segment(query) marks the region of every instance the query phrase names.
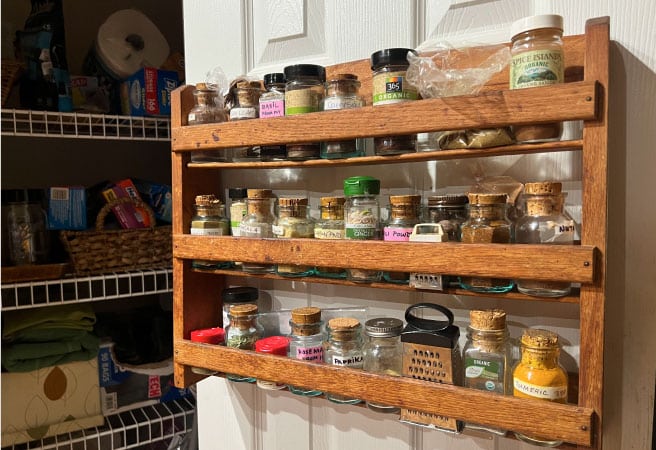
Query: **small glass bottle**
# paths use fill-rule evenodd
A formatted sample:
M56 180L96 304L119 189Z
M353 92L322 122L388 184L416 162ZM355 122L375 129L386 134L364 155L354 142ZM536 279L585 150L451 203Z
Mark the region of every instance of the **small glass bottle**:
M489 194L469 193L469 203L468 220L461 226L461 242L465 244L475 244L508 243L512 242L511 223L506 214L507 207L506 194ZM514 284L512 280L507 279L485 278L460 276L460 283L462 288L470 291L486 293L502 293L510 291Z
M255 351L261 353L265 353L287 357L290 339L284 336L270 336L260 339L255 342ZM256 383L259 388L269 390L281 390L286 388L287 384L267 380L257 379Z
M414 225L420 222L421 195L397 195L389 197L391 214L389 219L383 229L383 239L386 241L409 241ZM383 272L383 278L388 282L400 284L407 284L409 281L409 273L403 272Z
M367 176L357 176L344 179L344 193L346 198L344 211L345 233L345 239L370 240L380 240L380 211L378 197L380 189L380 180ZM359 282L375 282L380 280L382 272L373 270L353 269L347 269L347 278L352 281Z
M314 238L314 221L308 215L307 209L308 205L308 199L304 197L297 197L295 198L280 198L278 202L278 216L273 227L273 233L276 238ZM276 273L283 276L295 277L308 276L314 274L314 268L310 266L287 264L277 264Z
M564 83L564 61L562 37L563 33L563 18L558 15L538 15L528 17L515 21L511 27L512 41L510 71L510 89L519 89ZM559 140L562 129L562 122L541 124L514 126L513 131L518 142L539 142Z
M506 313L498 308L493 310L470 310L470 325L467 330L467 340L463 350L463 357L465 377L464 386L474 389L506 395L510 395L512 390L512 378L511 374L513 349L509 339L506 323ZM468 428L485 430L500 435L505 435L507 431L473 424L467 424Z
M231 234L234 236L240 236L240 225L244 217L247 213L247 208L246 204L247 192L247 188L229 188L228 195L231 201L230 208L230 220Z
M227 116L223 108L223 100L216 90L208 87L206 83L198 83L193 93L195 101L195 105L188 114L187 119L188 125L192 125L223 122L228 120ZM224 162L230 160L228 149L217 150L195 151L191 152L191 162Z
M16 266L46 263L49 255L49 241L46 229L47 219L46 214L41 205L44 195L43 190L33 189L17 189L8 191L8 207L6 227L8 238L9 257L11 264Z
M225 345L225 329L218 327L204 329L192 330L190 334L191 341L213 345ZM192 367L190 371L202 375L214 375L218 372L200 367Z
M229 323L226 329L226 346L246 350L255 350L255 342L262 337L264 333L263 327L257 322L258 307L254 304L238 304L231 307L228 315ZM227 374L226 376L230 381L247 382L256 382L255 378L248 376L233 374Z
M360 322L356 318L343 317L330 319L327 326L328 336L328 340L325 349L325 359L327 364L343 367L361 369L363 365L361 326ZM361 402L360 399L345 397L337 394L327 393L326 395L329 400L336 403L347 404L356 404Z
M264 75L263 79L266 92L262 93L259 100L259 117L263 119L277 117L285 116L285 88L286 80L283 73L270 73ZM273 145L271 146L261 146L260 155L262 161L274 161L286 159L286 145Z
M224 213L224 204L211 193L206 195L198 195L195 199L195 213L191 221L190 234L198 236L225 236L229 235L229 222ZM192 267L202 269L225 269L231 267L233 263L229 262L198 260L192 260Z
M454 195L437 195L429 196L427 202L427 222L440 224L443 230L447 235L450 242L459 242L461 238L461 226L467 219L467 212L468 196L456 194Z
M321 102L324 96L325 68L322 66L310 64L299 64L285 67L284 72L286 80L285 103L285 114L286 116L320 111ZM311 144L287 144L287 158L290 160L299 160L316 159L320 158L320 143L315 143Z
M566 194L562 192L562 182L536 182L534 183L526 183L524 189L524 199L526 203L526 215L518 219L515 225L515 243L528 244L573 245L575 228L574 221L563 213L563 205ZM517 287L520 292L530 295L542 297L559 297L568 295L571 290L571 283L565 282L522 280L517 280Z
M403 346L400 339L401 332L403 328L403 321L395 318L376 318L365 321L365 342L363 346L363 370L369 372L383 374L393 376L402 376L403 368ZM375 411L385 413L400 413L400 408L395 406L383 405L367 401L366 403L369 408Z
M326 96L322 102L321 110L325 111L358 108L364 106L364 100L359 94L360 83L356 75L350 74L337 74L326 83ZM364 139L351 139L351 140L324 142L321 143L321 158L326 159L334 159L354 157L364 155Z
M325 336L322 330L321 309L316 307L301 307L292 310L290 324L291 330L289 350L289 357L296 359L324 363L324 345ZM294 394L312 397L317 396L322 394L322 392L308 387L289 386L289 390Z
M334 197L321 197L320 202L320 219L315 223L314 234L314 239L344 239L345 234L344 225L344 209L345 197ZM324 267L316 267L315 274L320 277L331 278L346 278L346 270L342 268Z
M272 228L275 221L274 209L276 200L271 190L267 189L247 189L247 207L248 213L243 219L240 225L240 237L274 238ZM244 263L242 265L242 271L253 273L266 273L275 271L275 265L262 263Z
M408 52L418 55L415 50L404 48L391 48L378 51L371 55L371 68L373 72L373 106L379 106L417 100L418 94L415 87L406 82L406 72L409 66L407 59ZM410 135L374 137L374 148L376 155L393 155L397 154L415 152L416 140L416 135Z
M224 327L228 325L229 321L228 315L231 307L237 304L256 303L259 297L258 289L254 287L242 286L224 288L221 295L223 308L222 309L222 323Z
M243 80L236 83L231 92L233 105L230 109L230 121L247 120L258 118L259 104L259 98L262 91L260 82ZM256 161L260 160L260 146L252 147L238 147L233 149L233 155L232 160L235 162L243 162Z
M567 403L568 395L568 374L559 363L559 356L560 352L558 335L550 331L541 329L525 329L521 339L521 359L516 365L513 371L513 396L521 398L528 398L560 403ZM515 436L522 441L545 447L555 447L560 445L563 441L546 439L542 437L529 436L515 432Z

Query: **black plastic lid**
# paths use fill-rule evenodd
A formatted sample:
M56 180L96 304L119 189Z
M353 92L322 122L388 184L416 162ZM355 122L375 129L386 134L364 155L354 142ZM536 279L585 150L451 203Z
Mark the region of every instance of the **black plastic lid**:
M247 189L245 188L229 188L228 194L229 198L234 200L237 199L243 199L247 198Z
M257 300L259 296L258 289L253 287L235 287L224 289L222 293L222 299L224 303L244 303L251 302Z
M416 55L419 55L415 50L406 48L391 48L389 49L384 49L376 52L371 55L371 66L372 70L376 70L385 65L409 65L407 58L408 51Z
M45 191L42 189L31 189L24 188L20 189L2 189L2 203L25 203L42 202L45 197Z
M311 64L299 64L295 65L284 67L284 74L287 81L293 81L302 78L312 77L317 78L322 82L326 81L325 69L323 66Z
M285 75L286 74L280 73L270 73L264 75L263 80L265 87L272 84L282 84L286 82Z
M445 195L434 195L428 197L427 202L429 207L433 206L437 207L456 208L461 208L465 206L469 202L467 194L447 194Z

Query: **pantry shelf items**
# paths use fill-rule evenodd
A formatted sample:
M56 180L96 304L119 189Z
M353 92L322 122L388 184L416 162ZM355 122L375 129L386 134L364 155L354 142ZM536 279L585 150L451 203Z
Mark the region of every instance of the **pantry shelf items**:
M604 338L603 334L607 227L606 209L607 111L609 34L608 17L587 21L585 35L564 37L565 82L550 86L513 90L508 90L508 72L498 74L476 95L420 100L402 104L318 112L292 116L224 123L187 126L186 115L193 104L192 87L178 89L173 94L172 134L174 203L174 333L176 385L185 386L202 378L190 370L195 367L333 393L339 396L451 417L456 420L587 447L601 448ZM221 309L212 293L224 289L227 270L199 271L190 267L193 259L237 260L247 264L286 264L336 267L376 271L435 273L486 278L522 279L581 283L578 299L580 311L579 329L581 334L578 397L576 404L563 404L503 396L468 388L375 373L220 346L205 346L190 341L190 330L209 327L220 322ZM559 245L449 242L433 243L299 238L279 239L274 238L189 235L192 205L196 195L213 190L224 170L288 167L303 168L387 164L518 154L580 150L583 168L581 245ZM299 144L411 134L466 128L488 128L585 120L582 140L515 145L481 150L452 150L331 160L191 164L190 152L198 150L213 150L242 146ZM352 73L362 81L371 76L368 59L326 68L327 79L338 73ZM516 301L556 301L512 293L474 293ZM303 281L348 284L346 280L309 277ZM364 82L359 95L371 99L371 86ZM265 278L281 276L269 273L241 275ZM388 289L400 289L390 283Z

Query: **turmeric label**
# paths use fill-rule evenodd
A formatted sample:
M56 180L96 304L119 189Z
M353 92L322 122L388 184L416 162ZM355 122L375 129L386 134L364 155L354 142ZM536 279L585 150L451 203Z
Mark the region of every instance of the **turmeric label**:
M514 396L542 399L556 402L565 403L567 398L567 385L555 386L546 386L538 385L526 382L517 378L514 378Z

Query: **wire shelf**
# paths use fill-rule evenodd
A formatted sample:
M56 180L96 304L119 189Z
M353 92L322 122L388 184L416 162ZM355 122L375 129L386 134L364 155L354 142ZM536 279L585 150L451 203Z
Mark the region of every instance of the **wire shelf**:
M172 401L139 408L105 417L105 425L59 435L12 446L2 447L2 450L25 450L32 449L53 450L57 449L78 450L118 450L140 448L146 444L159 443L192 430L195 408L195 400L192 395Z
M67 113L14 109L2 109L1 118L1 130L3 135L14 136L55 137L94 139L140 140L151 141L170 141L170 119L162 117L140 117L83 113Z
M2 311L31 308L36 307L124 298L140 295L146 295L172 292L172 269L168 268L140 270L52 280L3 284L1 288Z

